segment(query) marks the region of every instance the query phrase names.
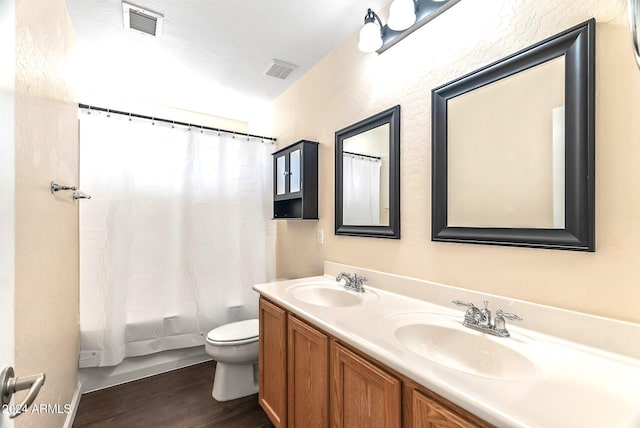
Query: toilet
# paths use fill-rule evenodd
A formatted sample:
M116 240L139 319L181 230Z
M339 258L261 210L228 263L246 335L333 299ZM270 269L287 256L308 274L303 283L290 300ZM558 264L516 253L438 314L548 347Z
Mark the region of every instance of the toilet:
M210 331L207 335L205 345L206 352L217 362L212 393L213 398L218 401L227 401L258 393L258 386L256 372L259 350L258 343L259 329L258 318L223 325Z

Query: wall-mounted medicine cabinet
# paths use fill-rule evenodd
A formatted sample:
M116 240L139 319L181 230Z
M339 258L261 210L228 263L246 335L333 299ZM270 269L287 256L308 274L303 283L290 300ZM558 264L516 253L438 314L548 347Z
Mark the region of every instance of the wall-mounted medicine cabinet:
M274 206L273 219L318 219L318 142L302 140L291 145L281 149L273 153L273 172Z

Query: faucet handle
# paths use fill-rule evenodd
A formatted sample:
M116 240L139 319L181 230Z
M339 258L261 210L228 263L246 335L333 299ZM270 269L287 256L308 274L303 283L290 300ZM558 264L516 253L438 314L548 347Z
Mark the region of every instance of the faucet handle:
M507 313L503 311L500 309L499 308L496 312L496 315L514 321L522 321L523 319L517 315L516 315L512 313Z
M470 308L474 308L475 306L473 303L461 301L462 300L453 300L452 303L457 305L460 306L464 306Z
M478 325L484 317L481 312L473 303L460 301L461 300L455 300L451 302L460 306L464 306L468 308L465 312L464 319L465 319L464 323L467 325Z
M350 283L353 279L349 273L345 272L341 272L336 278L336 282L338 282L343 279L345 279L347 283Z
M496 317L494 321L494 330L499 337L510 337L510 334L506 328L505 318L514 321L522 321L522 318L512 313L507 313L499 309L496 312Z

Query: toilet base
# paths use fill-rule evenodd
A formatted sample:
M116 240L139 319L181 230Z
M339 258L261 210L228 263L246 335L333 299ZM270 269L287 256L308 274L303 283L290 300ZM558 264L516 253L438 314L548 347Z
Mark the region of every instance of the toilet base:
M254 372L254 364L229 364L217 362L212 393L212 397L219 402L232 400L254 394L258 393L258 385L255 379Z

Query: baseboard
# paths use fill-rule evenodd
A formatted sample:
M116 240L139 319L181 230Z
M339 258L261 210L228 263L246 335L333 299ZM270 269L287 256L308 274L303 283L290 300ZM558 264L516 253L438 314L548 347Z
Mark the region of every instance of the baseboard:
M108 367L83 368L79 370L79 379L82 385L82 393L86 393L137 380L147 377L211 360L211 357L207 355L203 346L162 352L146 356L127 358L118 366Z
M70 405L70 409L68 413L64 423L63 428L72 428L80 401L81 397L82 390L82 386L80 382L78 382L73 396Z

